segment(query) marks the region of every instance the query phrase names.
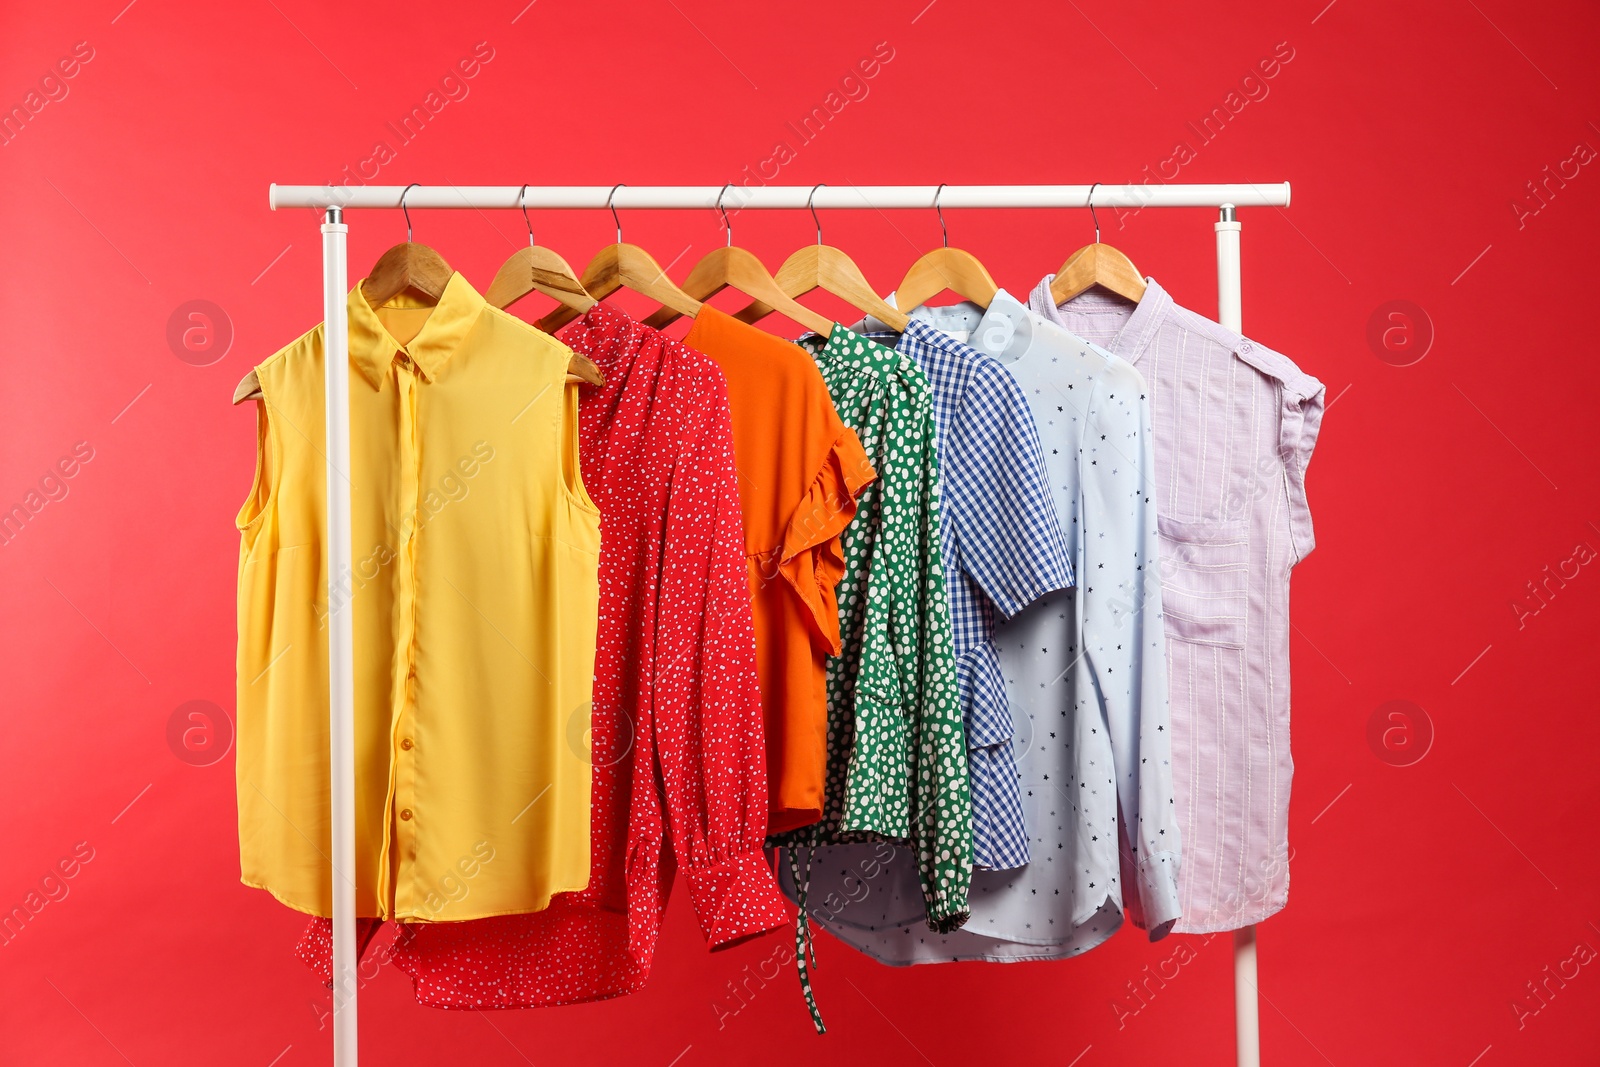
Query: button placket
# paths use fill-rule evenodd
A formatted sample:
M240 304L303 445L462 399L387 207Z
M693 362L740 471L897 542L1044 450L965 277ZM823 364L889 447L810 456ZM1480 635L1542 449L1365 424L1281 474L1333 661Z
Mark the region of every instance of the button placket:
M384 872L393 893L390 915L397 918L413 917L416 907L414 868L417 854L415 722L416 702L415 642L416 622L416 561L417 511L420 496L419 441L417 426L417 369L403 350L395 358L398 417L399 497L397 511L396 579L396 650L393 667L387 828L396 838L387 848Z

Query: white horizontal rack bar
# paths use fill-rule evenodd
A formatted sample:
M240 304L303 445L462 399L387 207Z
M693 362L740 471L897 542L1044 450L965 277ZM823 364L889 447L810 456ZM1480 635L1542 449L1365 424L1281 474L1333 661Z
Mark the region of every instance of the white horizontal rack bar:
M723 207L743 209L804 209L810 204L818 209L929 209L937 202L941 208L1082 208L1090 206L1110 208L1258 206L1287 207L1290 202L1290 184L1274 183L1139 185L944 185L899 186L804 185L798 186L626 186L410 186L404 206L422 209L509 209L524 205L531 209L626 209L711 209L722 196ZM316 186L272 184L269 193L270 208L398 208L407 186Z

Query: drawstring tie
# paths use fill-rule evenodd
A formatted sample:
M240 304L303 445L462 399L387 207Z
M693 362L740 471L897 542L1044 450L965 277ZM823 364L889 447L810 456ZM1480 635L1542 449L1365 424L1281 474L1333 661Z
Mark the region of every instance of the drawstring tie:
M804 845L805 859L803 874L796 857L797 847L786 848L792 878L796 887L796 901L798 908L796 923L796 954L797 972L802 992L815 1029L819 1035L827 1032L817 1007L810 977L810 969L817 966L808 910L809 883L817 835L814 827L810 842Z

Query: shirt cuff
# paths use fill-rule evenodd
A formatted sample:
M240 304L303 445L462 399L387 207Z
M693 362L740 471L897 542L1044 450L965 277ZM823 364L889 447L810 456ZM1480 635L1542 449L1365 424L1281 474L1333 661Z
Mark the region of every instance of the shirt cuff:
M1305 491L1305 473L1318 437L1324 409L1324 393L1319 384L1318 392L1306 397L1285 397L1280 429L1280 448L1287 474L1286 488L1291 540L1296 562L1304 559L1314 547L1314 529Z
M1178 891L1178 853L1164 851L1146 855L1139 863L1137 871L1138 914L1132 916L1137 926L1145 930L1151 942L1165 937L1181 914Z
M686 869L692 902L704 936L712 951L730 947L788 923L787 907L762 850L735 855L709 866Z
M948 934L957 931L966 924L971 914L965 894L959 900L953 899L925 901L927 908L927 927L938 934Z

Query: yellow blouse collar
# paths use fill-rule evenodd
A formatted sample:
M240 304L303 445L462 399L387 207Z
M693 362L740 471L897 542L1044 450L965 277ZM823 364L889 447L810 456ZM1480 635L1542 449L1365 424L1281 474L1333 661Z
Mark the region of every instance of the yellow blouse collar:
M347 298L349 350L351 362L374 389L380 389L396 352L406 352L430 382L434 380L474 325L487 301L457 272L452 274L437 304L418 333L408 345L402 345L389 333L366 298L358 281ZM405 294L399 294L387 303L394 307L425 306Z

